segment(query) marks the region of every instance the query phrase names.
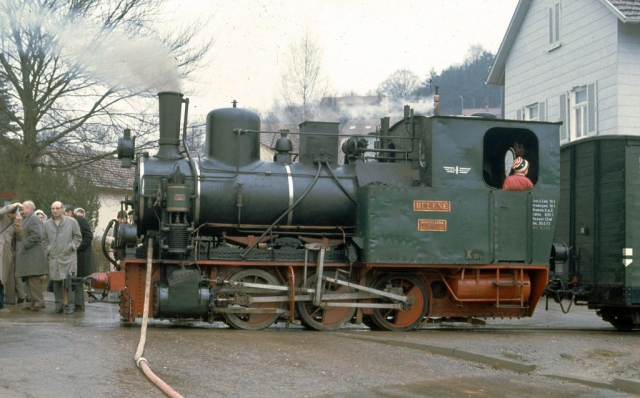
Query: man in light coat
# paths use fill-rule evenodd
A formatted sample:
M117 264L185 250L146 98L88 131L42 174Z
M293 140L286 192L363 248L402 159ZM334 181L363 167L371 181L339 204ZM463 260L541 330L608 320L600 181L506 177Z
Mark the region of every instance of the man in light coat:
M50 278L53 282L55 305L54 313L58 314L64 311L68 314L74 314L74 304L72 298L67 294L71 286L67 283L67 278L76 274L77 270L77 250L81 243L82 237L80 229L76 220L63 214L64 210L62 203L56 200L51 206L52 217L44 223L44 240L45 248L49 264L49 274Z
M17 242L16 253L16 277L26 278L27 284L27 292L31 305L23 308L35 311L45 308L45 305L42 288L42 276L47 274L47 265L42 241L43 235L42 224L39 218L34 214L35 208L35 204L31 201L25 201L22 205L22 210L24 214L24 218L22 221L22 233Z

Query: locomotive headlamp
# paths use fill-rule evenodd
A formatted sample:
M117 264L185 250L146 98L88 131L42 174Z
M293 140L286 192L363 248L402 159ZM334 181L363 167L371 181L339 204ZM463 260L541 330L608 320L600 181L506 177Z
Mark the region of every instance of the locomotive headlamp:
M125 129L122 137L118 139L117 154L118 159L121 159L121 168L128 168L132 166L132 161L134 157L135 149L135 137L131 137L131 129Z

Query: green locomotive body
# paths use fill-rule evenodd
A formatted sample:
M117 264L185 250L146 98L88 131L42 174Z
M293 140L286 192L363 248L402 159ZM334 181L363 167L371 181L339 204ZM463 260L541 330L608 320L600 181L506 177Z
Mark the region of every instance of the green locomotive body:
M286 132L277 141L273 161L258 160L259 117L251 112L234 108L210 113L207 130L207 154L195 160L178 150L181 94L162 93L160 109L172 126L161 126L160 150L153 158L123 150L124 163L136 163L137 174L134 197L124 203L133 208L137 225L122 226L118 232L119 270L111 273L112 288L122 292L121 311L123 322L131 322L144 312L145 267L152 267L150 312L155 318L221 320L238 329L261 329L279 320L299 323L316 330L334 330L349 322L363 323L382 330L411 330L434 318L511 317L531 316L547 284L550 254L559 196L559 148L557 123L519 121L482 117L418 116L407 106L398 122L390 126L390 117L381 118L380 127L366 136L339 136L339 123L305 122L300 127L300 152L294 154ZM522 191L501 190L505 175L505 155L515 140L525 145L532 188ZM344 153L344 162L338 162L338 141ZM123 139L123 149L133 145Z

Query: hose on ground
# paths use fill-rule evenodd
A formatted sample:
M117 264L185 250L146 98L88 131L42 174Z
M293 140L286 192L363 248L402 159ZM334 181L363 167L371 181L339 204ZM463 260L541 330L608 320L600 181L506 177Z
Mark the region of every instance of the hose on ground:
M161 379L154 374L149 367L146 358L142 357L146 340L146 333L148 318L148 310L150 298L150 291L152 270L153 248L153 239L149 237L147 253L147 262L144 303L143 315L140 340L138 346L134 359L138 367L142 369L147 378L159 388L168 396L174 398L183 398L180 394L173 389Z

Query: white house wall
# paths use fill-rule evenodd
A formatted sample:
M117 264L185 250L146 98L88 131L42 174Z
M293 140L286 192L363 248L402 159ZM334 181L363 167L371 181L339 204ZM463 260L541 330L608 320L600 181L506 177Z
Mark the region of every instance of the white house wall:
M127 193L130 197L133 193L131 190L130 192L119 190L101 190L99 195L100 201L99 218L94 234L94 239L102 239L102 236L108 224L112 219L116 219L117 214L120 210L120 203L124 198Z
M619 30L618 63L619 84L618 95L618 111L619 123L618 128L619 134L640 135L640 24L624 24L620 23Z
M616 109L618 97L616 92L617 52L617 17L598 0L561 0L560 46L552 49L549 44L548 35L548 9L557 1L545 0L533 0L506 61L505 70L505 117L515 119L525 106L546 101L546 121L561 121L559 101L560 95L569 93L574 88L596 83L597 91L597 109L606 111L597 115L597 127L594 134L615 134L617 127Z

